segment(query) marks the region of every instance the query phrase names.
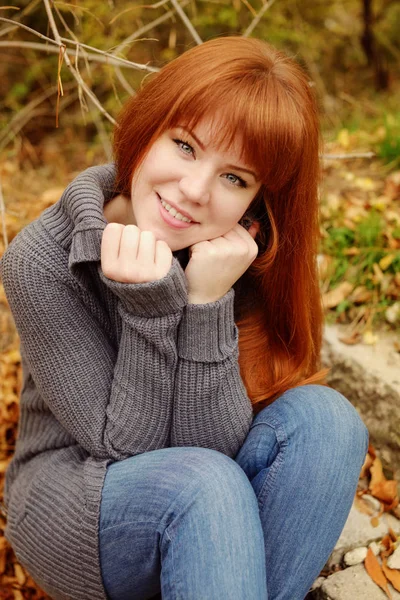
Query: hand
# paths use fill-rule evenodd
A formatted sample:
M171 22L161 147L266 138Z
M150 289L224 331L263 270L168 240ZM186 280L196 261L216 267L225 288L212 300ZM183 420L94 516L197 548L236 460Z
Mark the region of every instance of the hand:
M142 231L135 225L124 225L116 223L109 223L104 230L101 245L101 267L105 276L113 280L126 283L144 283L160 279L167 275L171 267L172 261L172 251L164 240L156 240L155 235L150 231Z
M248 268L257 256L258 247L254 239L260 227L259 222L254 222L248 231L237 223L234 228L222 236L208 241L202 241L190 247L190 260L185 270L188 286L189 304L203 304L216 301L224 296L232 286Z

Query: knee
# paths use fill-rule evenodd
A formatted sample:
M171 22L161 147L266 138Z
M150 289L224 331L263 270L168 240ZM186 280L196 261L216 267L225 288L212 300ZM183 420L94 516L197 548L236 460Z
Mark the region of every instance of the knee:
M203 497L208 498L213 506L217 502L219 497L224 504L230 496L237 500L241 495L243 498L250 497L254 497L253 489L245 473L235 461L227 456L215 450L211 449L191 447L186 447L185 450L191 457L191 468L187 475L186 481L190 483Z
M299 439L303 443L311 445L319 450L333 448L338 452L342 449L345 454L352 454L364 460L368 446L368 431L354 407L343 395L329 387L318 385L306 385L288 390L271 405L261 410L253 421L252 428L260 424L273 425L276 434L283 444L287 440L294 442ZM258 435L263 435L261 427Z

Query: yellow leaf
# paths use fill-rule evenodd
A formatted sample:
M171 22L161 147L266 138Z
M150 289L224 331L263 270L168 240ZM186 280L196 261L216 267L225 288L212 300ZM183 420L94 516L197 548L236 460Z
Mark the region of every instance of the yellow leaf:
M387 578L394 588L398 591L400 591L400 571L395 569L391 569L387 566L385 557L382 563L382 568L383 572Z
M389 599L392 599L392 597L388 587L387 580L384 573L378 560L373 553L370 547L369 548L364 563L366 570L368 574L375 583L385 592Z
M365 177L363 178L361 177L357 177L354 182L355 185L360 188L364 191L371 191L375 189L377 184L377 183L370 178Z
M350 139L349 132L347 129L343 129L339 131L337 138L338 143L345 149L348 149L350 145Z
M391 265L391 264L396 257L396 255L394 254L389 254L385 256L379 261L379 265L383 272L384 271Z
M363 335L363 342L368 345L375 345L379 339L379 337L378 335L373 333L371 330L367 330Z

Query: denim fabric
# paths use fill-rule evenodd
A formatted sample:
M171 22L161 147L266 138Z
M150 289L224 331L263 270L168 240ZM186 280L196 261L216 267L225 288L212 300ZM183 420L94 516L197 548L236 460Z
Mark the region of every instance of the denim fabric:
M310 385L289 390L255 417L246 440L234 460L215 450L193 447L177 447L155 450L112 464L108 467L102 495L100 522L100 559L104 585L110 600L146 600L161 591L164 600L303 600L330 554L341 532L351 507L360 471L367 449L368 433L353 406L338 392L324 386Z

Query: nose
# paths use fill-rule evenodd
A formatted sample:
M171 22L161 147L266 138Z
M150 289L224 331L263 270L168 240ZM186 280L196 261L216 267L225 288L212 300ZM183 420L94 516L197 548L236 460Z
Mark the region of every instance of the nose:
M203 167L199 167L196 165L197 168L193 168L180 179L179 184L179 188L186 198L194 202L201 204L205 204L210 200L211 178L211 173L207 173L207 170Z

